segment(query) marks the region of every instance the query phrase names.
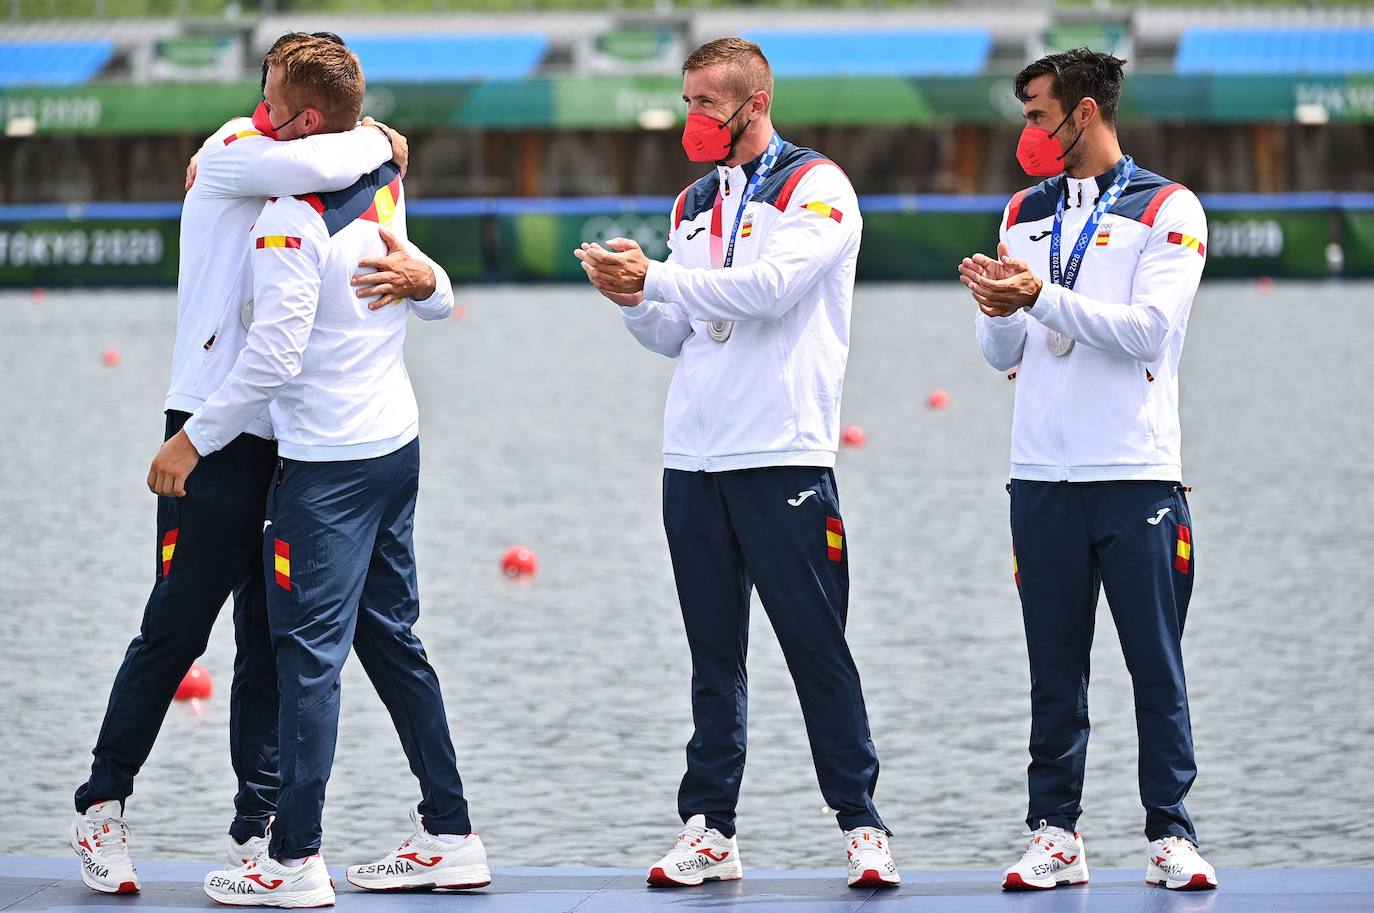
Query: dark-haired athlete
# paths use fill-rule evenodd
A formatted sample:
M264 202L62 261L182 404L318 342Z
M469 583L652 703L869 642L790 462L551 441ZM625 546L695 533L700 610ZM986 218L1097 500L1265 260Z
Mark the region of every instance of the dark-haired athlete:
M1181 481L1178 369L1191 304L1203 271L1207 224L1199 200L1185 187L1142 169L1120 151L1114 125L1123 76L1121 59L1083 49L1046 57L1025 68L1014 81L1027 123L1016 154L1027 173L1050 179L1013 197L1004 216L998 260L975 254L961 265L962 279L980 306L976 332L986 360L1001 371L1018 366L1012 438L1011 519L1014 553L1030 663L1032 700L1027 851L1004 875L1005 890L1043 889L1089 880L1083 843L1077 833L1089 727L1087 708L1089 657L1099 590L1104 587L1133 682L1139 740L1139 785L1150 846L1146 880L1177 890L1216 887L1215 870L1196 852L1197 837L1183 801L1196 775L1180 639L1194 582L1192 522Z

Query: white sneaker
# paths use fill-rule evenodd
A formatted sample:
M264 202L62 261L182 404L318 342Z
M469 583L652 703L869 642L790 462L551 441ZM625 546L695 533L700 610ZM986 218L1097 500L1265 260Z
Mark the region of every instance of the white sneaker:
M695 886L707 881L728 881L743 878L735 837L726 838L717 829L705 827L705 815L694 815L688 819L671 850L648 872L647 883L652 886Z
M1149 884L1162 885L1171 890L1211 890L1219 886L1214 867L1202 858L1193 844L1184 837L1170 836L1150 843L1150 859L1147 865L1146 880Z
M332 906L335 902L334 888L321 855L313 855L298 867L286 867L265 854L243 866L209 873L204 878L204 892L214 901L226 905L294 908Z
M245 865L266 854L270 841L270 828L268 833L261 837L251 837L241 844L230 837L228 851L226 856L228 869L234 869Z
M85 813L75 815L70 830L70 844L82 861L81 875L83 882L95 891L114 894L130 894L139 892L141 887L138 874L128 852L129 831L122 817L122 805L117 799L91 805Z
M1003 891L1015 891L1051 889L1061 885L1076 885L1088 882L1089 878L1083 841L1077 833L1071 834L1062 828L1045 824L1043 820L1040 827L1026 834L1031 837L1021 861L1004 871Z
M417 809L412 808L410 814L415 830L396 851L374 863L351 866L346 871L347 881L363 890L380 891L428 890L437 888L466 889L485 887L492 882L484 847L478 835L473 833L450 840L426 832Z
M885 831L868 827L859 827L844 833L848 856L848 885L852 888L882 888L899 886L901 879L890 851L890 837Z

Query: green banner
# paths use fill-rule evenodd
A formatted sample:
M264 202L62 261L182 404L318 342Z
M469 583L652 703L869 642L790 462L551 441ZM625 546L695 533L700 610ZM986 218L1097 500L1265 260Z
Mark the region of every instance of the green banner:
M410 216L409 236L447 269L455 282L526 281L584 281L584 274L571 252L582 241L601 241L618 236L636 239L651 258L666 258L667 212L621 210L574 215L553 212L444 217ZM0 222L0 289L51 286L175 285L177 274L177 223L171 219ZM1338 213L1327 210L1253 210L1210 213L1206 277L1322 278L1331 274L1329 258L1339 230L1345 246L1345 275L1374 276L1374 210ZM858 269L860 280L952 280L959 260L972 252L995 250L998 213L913 211L867 213Z
M674 128L683 121L680 78L663 77L570 77L425 84L375 83L369 86L365 111L402 128ZM0 89L0 123L9 137L42 134L209 133L233 115L250 112L260 95L256 81L101 85L62 87L13 87ZM1130 76L1121 103L1122 120L1183 120L1199 122L1374 122L1374 76L1186 76L1143 72ZM830 78L779 78L774 116L781 126L918 125L937 123L1016 123L1021 107L1012 95L1009 75L948 78L842 77Z

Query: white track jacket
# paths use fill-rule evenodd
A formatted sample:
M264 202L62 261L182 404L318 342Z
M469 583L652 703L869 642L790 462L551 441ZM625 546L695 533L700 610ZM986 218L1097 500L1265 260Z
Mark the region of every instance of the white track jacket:
M650 264L642 305L622 310L626 327L645 348L678 359L668 396L664 420L664 467L692 471L722 471L786 465L834 466L838 442L840 405L848 351L851 304L862 225L855 193L840 168L812 151L783 142L780 155L745 210L731 268L721 268L742 195L756 164L715 170L682 192L674 203L667 261ZM735 321L726 342L716 342L707 331L710 321Z
M1121 197L1103 218L1090 242L1074 290L1049 283L1049 240L1057 199L1067 192L1060 257L1064 265L1098 197L1117 175L1115 171L1086 181L1059 176L1015 195L1005 211L1000 234L1013 256L1026 261L1045 285L1035 305L1008 318L976 317L976 335L985 358L996 369L1007 371L1019 364L1015 382L1011 478L1032 481L1182 480L1178 372L1191 306L1205 263L1207 227L1201 204L1191 191L1140 168ZM1054 356L1046 341L1051 329L1077 341L1067 356Z
M402 241L406 235L405 204L397 166L389 162L342 191L268 201L251 232L254 317L245 345L223 382L184 428L200 455L223 448L268 405L281 457L302 461L323 462L377 458L396 451L418 437L418 411L403 356L408 310L425 319L443 319L452 313L453 297L448 275L430 260L437 288L426 301L405 301L372 312L351 283L361 259L386 253L378 229L385 225ZM424 256L406 242L413 256Z
M256 131L248 117L231 119L205 141L199 152L197 177L183 204L180 226L177 327L170 384L164 408L194 413L223 381L245 343L253 295L249 270L250 231L267 197L343 189L391 158L391 143L374 127L360 127L347 133L323 134L292 141L276 142ZM253 418L244 429L257 436L270 439L273 432L265 414Z

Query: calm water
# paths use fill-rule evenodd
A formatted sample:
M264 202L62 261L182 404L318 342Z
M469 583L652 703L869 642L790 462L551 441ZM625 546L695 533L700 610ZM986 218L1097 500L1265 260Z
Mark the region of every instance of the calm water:
M689 728L688 661L658 512L660 416L672 363L635 346L609 304L579 287L462 290L468 320L412 325L408 356L422 407L424 464L418 540L425 613L420 629L443 682L475 821L496 865L649 865L675 835L675 793ZM1189 800L1208 853L1219 866L1370 864L1374 853L1374 715L1368 695L1374 682L1374 507L1371 285L1280 285L1263 297L1249 284L1212 283L1198 296L1184 364L1185 448L1197 540L1198 583L1186 640L1200 776ZM1001 867L1019 850L1026 759L1028 677L1004 514L1011 385L982 362L971 335L972 305L954 282L947 286L866 286L857 293L844 418L867 429L868 447L843 453L839 469L853 577L851 643L863 674L883 770L877 798L906 867ZM0 736L0 853L64 854L71 791L82 781L113 673L137 624L153 571L154 501L142 482L160 437L175 301L167 291L0 295L0 424L7 442L0 478ZM842 856L813 776L796 697L762 611L754 612L750 759L740 810L741 853L751 866L839 868ZM198 714L176 704L128 807L137 856L219 858L234 788L226 751L232 636L224 617L204 658L218 689ZM391 850L406 833L406 808L419 797L387 717L356 663L348 666L339 750L326 813L326 852L335 864ZM1130 690L1112 627L1102 621L1094 660L1093 733L1082 827L1098 866L1143 863ZM537 551L541 572L531 583L508 582L497 569L501 552L519 542ZM928 411L924 396L938 386L952 396L947 412ZM123 354L119 367L101 365L105 346Z

